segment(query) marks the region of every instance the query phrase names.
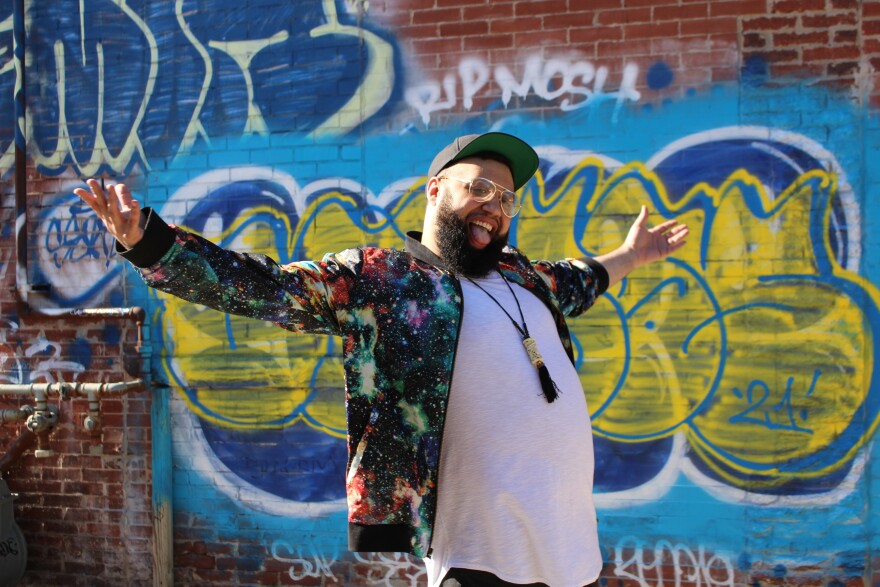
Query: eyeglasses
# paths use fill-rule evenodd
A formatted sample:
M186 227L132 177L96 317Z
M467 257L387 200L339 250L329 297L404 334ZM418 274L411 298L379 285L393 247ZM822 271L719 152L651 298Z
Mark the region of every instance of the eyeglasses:
M470 180L466 180L448 176L439 176L437 180L451 179L465 184L470 197L478 202L487 202L492 200L496 193L500 193L500 206L503 213L508 217L512 218L520 211L521 203L516 193L501 186L490 180L480 177Z

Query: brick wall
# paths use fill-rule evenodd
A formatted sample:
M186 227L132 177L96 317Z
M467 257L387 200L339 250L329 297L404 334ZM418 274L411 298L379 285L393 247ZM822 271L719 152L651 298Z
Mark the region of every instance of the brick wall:
M339 340L293 335L262 323L225 317L148 291L69 193L84 177L128 182L144 204L222 244L287 259L311 258L358 243L399 244L401 232L421 226L418 192L431 154L451 137L492 127L521 135L538 148L544 164L517 225L516 244L537 255L594 254L622 235L622 220L643 202L662 216L680 216L696 229L687 255L609 295L574 326L597 445L597 499L607 584L842 585L877 585L880 578L877 456L870 451L880 416L880 387L875 378L879 265L876 260L876 83L880 3L839 0L611 1L384 0L380 2L221 2L211 5L144 0L122 6L29 2L27 101L26 237L16 234L14 68L0 69L6 113L0 123L2 190L0 254L0 384L148 380L149 390L101 400L100 431L85 431L86 399L53 397L60 419L48 439L53 455L36 459L32 447L4 473L30 553L23 585L163 584L153 567L163 551L154 498L173 500L173 582L180 585L425 585L422 562L399 555L356 555L345 551L344 473L345 455ZM130 320L46 319L48 309L145 307L143 329ZM681 283L672 311L646 291ZM6 421L0 450L8 451L25 426ZM0 409L34 402L3 394ZM153 450L153 441L172 446L170 455ZM0 32L9 59L12 31Z

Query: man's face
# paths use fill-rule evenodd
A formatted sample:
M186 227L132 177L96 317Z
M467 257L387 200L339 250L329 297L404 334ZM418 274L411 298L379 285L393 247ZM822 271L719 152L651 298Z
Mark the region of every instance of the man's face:
M435 217L436 237L440 255L453 271L473 277L484 276L497 267L502 250L507 243L511 219L502 213L497 194L489 202L479 202L470 197L466 182L482 176L507 189L512 189L513 181L509 168L502 163L483 159L467 159L442 171L440 176L457 179L443 179L438 183L437 209Z

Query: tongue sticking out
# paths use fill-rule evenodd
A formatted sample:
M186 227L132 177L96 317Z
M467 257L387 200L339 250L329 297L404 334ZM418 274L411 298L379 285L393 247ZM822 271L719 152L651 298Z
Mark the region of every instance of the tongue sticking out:
M483 227L473 223L469 224L470 230L470 237L474 244L483 247L489 244L491 240L490 232Z

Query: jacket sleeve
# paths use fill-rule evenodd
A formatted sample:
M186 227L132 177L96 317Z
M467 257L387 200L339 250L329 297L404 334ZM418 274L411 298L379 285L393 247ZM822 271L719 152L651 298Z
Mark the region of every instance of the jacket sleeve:
M147 220L144 238L133 248L124 250L117 244L118 253L135 265L147 285L180 298L224 312L272 322L290 330L326 334L339 334L339 324L334 306L336 300L346 299L353 274L350 267L340 262L334 254L319 262L305 261L281 265L268 256L234 252L220 247L202 237L167 224L153 211L146 208Z
M607 290L609 283L608 273L602 264L590 258L568 259L556 262L536 261L533 265L538 274L542 277L555 295L565 316L577 316L588 310L595 302L597 298Z

